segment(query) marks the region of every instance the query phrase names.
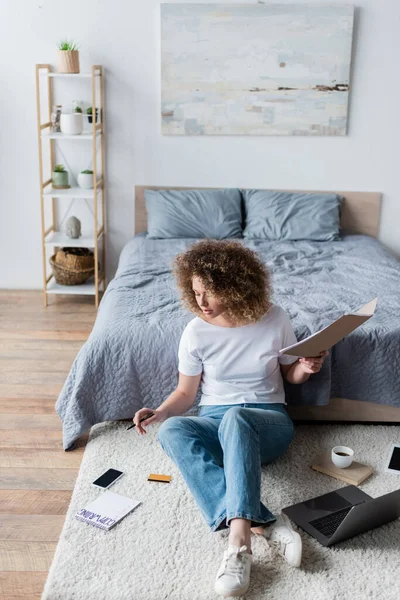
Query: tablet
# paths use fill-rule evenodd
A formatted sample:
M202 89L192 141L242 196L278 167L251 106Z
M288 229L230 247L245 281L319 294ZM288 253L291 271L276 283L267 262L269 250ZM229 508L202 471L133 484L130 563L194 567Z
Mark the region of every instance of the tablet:
M390 449L388 458L387 465L385 472L395 473L400 475L400 444L393 443Z

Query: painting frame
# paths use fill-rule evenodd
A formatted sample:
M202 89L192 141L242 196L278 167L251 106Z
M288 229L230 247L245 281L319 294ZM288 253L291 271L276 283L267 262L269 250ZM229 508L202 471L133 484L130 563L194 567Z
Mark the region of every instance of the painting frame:
M347 135L354 12L354 5L280 4L162 3L160 7L161 27L161 130L164 135L283 135L340 136Z

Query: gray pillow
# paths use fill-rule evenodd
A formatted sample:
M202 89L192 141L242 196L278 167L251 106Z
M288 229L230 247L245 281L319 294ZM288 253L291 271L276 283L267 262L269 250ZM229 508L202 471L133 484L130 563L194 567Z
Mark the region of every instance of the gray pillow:
M266 190L242 190L244 199L246 219L243 234L245 238L252 239L281 240L304 240L331 241L340 239L340 205L342 197L332 193L301 193Z
M217 239L242 237L241 192L237 189L206 190L145 190L145 200L148 218L148 238L212 238Z

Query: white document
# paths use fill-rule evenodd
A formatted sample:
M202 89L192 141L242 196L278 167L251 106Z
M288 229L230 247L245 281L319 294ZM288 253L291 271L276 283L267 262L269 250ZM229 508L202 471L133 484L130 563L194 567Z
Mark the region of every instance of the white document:
M285 354L302 357L314 357L319 355L322 351L327 350L374 315L378 297L375 299L362 306L357 312L345 314L329 325L318 332L290 346L280 350L279 354Z

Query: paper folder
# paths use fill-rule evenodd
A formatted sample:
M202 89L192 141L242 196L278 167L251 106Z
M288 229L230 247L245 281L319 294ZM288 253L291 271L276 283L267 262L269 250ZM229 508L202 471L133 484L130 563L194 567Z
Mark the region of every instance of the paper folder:
M376 306L378 297L362 306L356 313L346 313L334 322L318 332L292 345L280 350L279 354L287 354L302 357L312 357L316 356L321 352L330 348L351 332L373 316Z

